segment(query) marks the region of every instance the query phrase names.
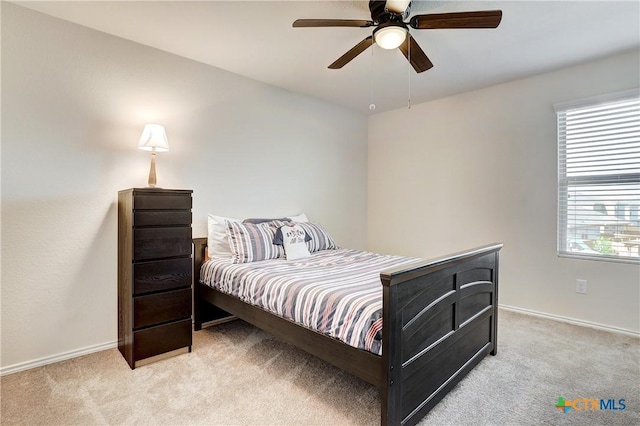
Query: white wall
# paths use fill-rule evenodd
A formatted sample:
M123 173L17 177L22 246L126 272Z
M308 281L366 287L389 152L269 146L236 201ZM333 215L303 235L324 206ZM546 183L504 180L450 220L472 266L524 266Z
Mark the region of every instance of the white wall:
M206 213L211 212L232 217L279 216L304 212L313 220L324 224L340 245L364 248L366 243L366 164L367 124L366 117L326 103L287 92L227 72L2 2L2 229L1 366L6 371L114 344L117 338L117 190L146 186L150 155L136 148L144 123L155 122L166 125L171 151L158 156L158 186L194 190L194 236L206 236Z
M433 257L492 242L503 242L505 246L501 253L500 304L635 332L640 331L640 266L627 264L574 260L556 257L556 201L557 195L556 122L553 104L639 86L640 58L636 51L606 59L435 101L372 116L369 120L368 248L372 250L427 257ZM576 278L588 280L588 295L575 294Z

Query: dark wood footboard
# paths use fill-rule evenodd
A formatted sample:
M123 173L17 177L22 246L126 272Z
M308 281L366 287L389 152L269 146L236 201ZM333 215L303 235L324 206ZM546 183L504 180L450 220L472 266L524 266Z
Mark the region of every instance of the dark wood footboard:
M199 330L205 322L218 320L232 314L326 361L379 387L382 396L381 425L414 425L487 354L497 354L498 256L502 244L494 244L437 259L382 273L383 295L383 357L350 346L229 296L200 283L200 268L205 258L206 238L195 238L194 243L194 311L195 329Z
M386 390L383 389L382 425L414 425L486 355L497 353L498 253L503 244L494 244L404 268L382 273L383 293L383 365Z

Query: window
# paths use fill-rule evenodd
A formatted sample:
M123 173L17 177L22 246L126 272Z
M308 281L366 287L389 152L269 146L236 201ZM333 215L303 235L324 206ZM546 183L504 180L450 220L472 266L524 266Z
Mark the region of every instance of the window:
M556 105L558 138L558 252L560 256L640 262L640 91L636 89L593 99Z

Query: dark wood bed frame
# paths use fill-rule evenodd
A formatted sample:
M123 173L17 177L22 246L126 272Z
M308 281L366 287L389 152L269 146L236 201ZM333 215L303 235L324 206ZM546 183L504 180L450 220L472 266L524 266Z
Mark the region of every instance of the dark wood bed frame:
M194 310L195 330L201 330L203 323L223 320L233 315L378 387L382 395L381 425L414 425L431 409L471 370L488 354L497 355L498 283L498 256L503 244L493 244L381 273L383 292L383 355L379 356L353 347L229 296L200 283L200 268L205 259L207 238L194 238Z

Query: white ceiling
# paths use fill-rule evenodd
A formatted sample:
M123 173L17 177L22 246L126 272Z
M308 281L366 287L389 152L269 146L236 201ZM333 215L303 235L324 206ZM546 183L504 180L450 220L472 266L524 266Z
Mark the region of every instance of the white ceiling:
M497 29L410 30L416 40L434 64L434 68L420 74L414 72L399 50L385 51L377 46L364 52L340 70L329 70L327 66L371 33L372 28L292 28L292 22L298 18L370 19L368 1L81 1L69 2L47 1L18 1L14 3L57 17L211 65L292 91L319 98L369 114L372 101L379 112L406 106L409 96L414 104L547 71L640 47L640 1L446 1L414 0L410 15L459 11L502 9L504 18Z

